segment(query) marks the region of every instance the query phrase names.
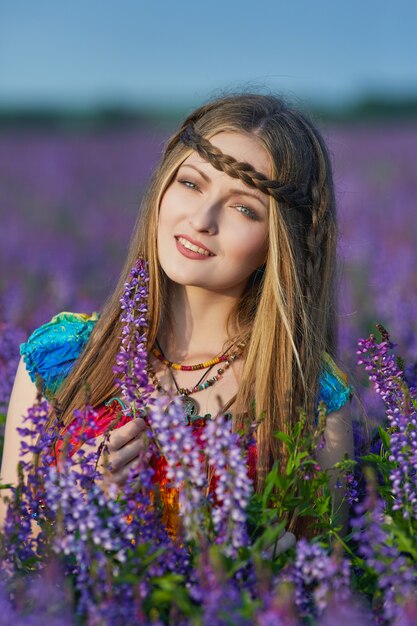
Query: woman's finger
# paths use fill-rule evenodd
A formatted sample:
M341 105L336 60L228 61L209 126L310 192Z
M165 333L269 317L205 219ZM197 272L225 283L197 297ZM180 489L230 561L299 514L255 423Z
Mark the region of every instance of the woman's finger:
M145 431L147 427L147 425L144 419L139 417L132 420L126 424L112 431L109 436L107 446L109 451L115 451L120 449L133 439Z
M137 468L138 472L139 472L142 463L141 463L145 456L145 452L141 452L143 453L137 456L129 462L119 469L115 471L110 473L106 472L104 478L106 482L110 482L114 483L119 486L124 485L129 476L131 468Z
M147 446L147 442L142 435L139 435L130 441L117 451L110 451L107 458L107 461L110 466L111 471L113 472L118 470L127 464L141 453L142 453Z

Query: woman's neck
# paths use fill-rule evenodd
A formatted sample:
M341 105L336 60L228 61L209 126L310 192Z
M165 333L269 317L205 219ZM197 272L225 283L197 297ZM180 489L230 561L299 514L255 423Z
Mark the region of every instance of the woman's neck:
M158 339L166 357L173 361L184 363L188 361L193 362L197 359L203 359L222 352L224 342L228 339L227 326L227 320L231 311L238 301L240 294L215 292L192 286L184 286L176 284L171 284L169 295L174 333L171 333L167 326L162 327L158 335Z

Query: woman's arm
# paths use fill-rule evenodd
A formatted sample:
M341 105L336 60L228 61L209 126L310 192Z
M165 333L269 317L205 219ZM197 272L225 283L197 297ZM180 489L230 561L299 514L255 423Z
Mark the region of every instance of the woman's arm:
M343 535L347 534L348 530L349 503L345 502L341 505L344 491L344 486L342 481L342 488L336 488L337 476L337 470L330 470L337 462L341 461L346 453L352 460L354 456L353 432L350 411L350 403L346 402L339 410L328 414L326 421L325 436L325 445L322 449L317 451L316 456L318 462L323 469L328 469L330 477L329 483L333 496L334 509L340 513L338 513L340 521L343 525L341 533Z
M20 445L22 438L18 433L17 429L25 426L23 419L27 414L29 408L35 403L37 395L36 385L32 381L27 371L26 366L22 357L19 363L10 399L9 404L5 428L4 445L1 469L1 483L6 484L10 483L15 484L17 481L17 466L19 461ZM2 527L6 510L6 506L2 498L0 498L0 527ZM7 495L7 490L2 490L2 494ZM22 461L28 459L22 457Z

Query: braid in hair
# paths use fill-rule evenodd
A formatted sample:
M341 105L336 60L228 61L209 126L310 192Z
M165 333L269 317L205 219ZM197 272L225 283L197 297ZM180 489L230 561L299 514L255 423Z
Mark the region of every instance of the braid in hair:
M209 162L216 169L224 172L234 178L238 178L246 184L274 197L278 201L282 203L299 208L306 207L311 205L311 200L307 197L291 183L284 183L274 180L270 180L263 174L255 170L246 162L239 162L231 156L224 154L208 140L201 136L196 130L192 122L183 125L182 130L178 132L177 139L196 150L200 156Z
M322 243L325 236L325 228L322 221L320 221L320 207L315 206L313 202L311 213L311 224L307 236L306 280L308 287L308 292L307 297L310 302L314 302L320 287L319 280L322 257Z
M308 312L309 324L312 331L310 339L306 341L306 336L300 336L299 345L300 358L304 362L311 362L321 354L323 350L332 350L334 346L334 311L329 310L329 304L323 292L323 286L328 276L324 276L334 270L334 262L329 261L328 254L329 241L335 234L335 222L331 215L333 200L327 178L330 166L326 156L326 152L320 141L302 115L297 114L298 119L301 123L306 136L310 142L317 166L312 169L312 176L310 182L311 201L306 233L306 253L304 271L304 293L306 308ZM296 390L296 397L302 397L303 390L299 377L295 376L294 386ZM307 411L312 413L315 393L307 394L308 402ZM315 385L317 381L307 380L307 384L310 391L316 389ZM328 328L327 337L321 332L321 328Z
M319 295L320 289L321 270L323 255L323 251L329 231L329 214L328 210L329 202L326 181L321 167L318 178L312 181L311 190L311 224L306 238L307 248L306 276L309 293L310 302L314 302ZM310 139L316 152L321 154L320 146L315 138L309 133Z
M206 115L210 110L217 108L217 106L214 102L213 104L207 103L186 117L181 126L175 134L170 140L167 144L164 153L164 157L175 148L175 147L181 140L181 136L184 130L190 125L194 125L200 119Z
M326 324L328 328L327 346L321 346L320 349L333 350L335 341L335 321L332 322L331 317L334 312L328 310L328 302L322 302L322 292L323 282L334 278L335 263L336 259L329 258L330 250L334 250L332 243L336 237L336 220L334 212L334 199L331 186L328 180L331 167L326 151L318 137L309 129L309 136L318 159L318 168L317 175L313 180L311 186L312 208L312 221L307 237L307 283L312 301L321 302L322 306L330 316L330 323Z

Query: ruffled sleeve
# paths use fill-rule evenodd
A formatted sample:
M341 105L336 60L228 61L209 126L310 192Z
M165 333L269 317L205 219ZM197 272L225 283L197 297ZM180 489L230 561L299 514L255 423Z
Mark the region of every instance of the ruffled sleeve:
M42 378L42 393L50 392L54 393L69 373L74 363L84 348L98 318L96 311L90 316L86 314L67 312L61 312L53 317L50 321L37 328L29 337L27 341L20 345L20 353L23 357L32 381L36 382L37 375Z
M348 382L348 377L336 364L330 355L326 351L323 354L323 367L319 383L319 390L317 402L324 401L327 409L326 414L339 410L347 401L351 399L352 393L352 389Z

